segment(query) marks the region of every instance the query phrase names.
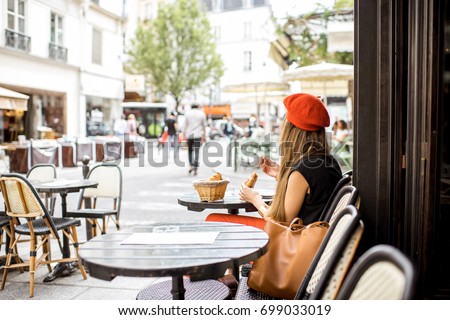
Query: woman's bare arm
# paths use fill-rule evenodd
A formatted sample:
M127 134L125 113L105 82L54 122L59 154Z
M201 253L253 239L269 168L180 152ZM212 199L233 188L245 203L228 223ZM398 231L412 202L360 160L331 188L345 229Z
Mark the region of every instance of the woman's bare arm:
M293 171L289 177L285 199L285 210L286 222L292 222L293 219L297 217L306 196L309 191L309 186L302 174L297 171Z

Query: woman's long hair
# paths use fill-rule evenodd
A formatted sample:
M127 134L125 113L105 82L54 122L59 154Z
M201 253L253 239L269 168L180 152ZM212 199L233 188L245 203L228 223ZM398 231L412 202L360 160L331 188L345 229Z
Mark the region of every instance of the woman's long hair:
M266 215L278 221L286 222L285 211L285 206L284 206L288 180L292 167L302 159L314 156L326 156L330 153L325 133L325 128L315 131L306 131L298 128L285 119L282 125L281 134L279 140L279 148L281 160L280 169L277 180L278 181L274 198L270 207Z

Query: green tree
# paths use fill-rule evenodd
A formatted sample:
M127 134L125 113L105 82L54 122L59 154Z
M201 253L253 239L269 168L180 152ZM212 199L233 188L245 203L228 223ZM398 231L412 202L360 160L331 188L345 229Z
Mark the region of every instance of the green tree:
M284 24L279 26L278 30L290 39L290 44L288 48L289 59L290 63L296 62L299 66L304 66L322 62L323 61L346 64L353 64L353 52L339 52L331 53L327 51L328 47L327 26L330 19L334 19L340 16L348 15L353 12L353 0L337 0L331 9L327 8L320 4L313 12L296 17L287 17Z
M354 6L354 0L336 0L333 6L334 9L338 11L341 10L345 10L352 9Z
M201 8L198 0L178 0L173 3L163 3L159 5L157 17L153 20L148 20L139 24L134 38L131 43L131 48L128 53L130 57L130 62L127 67L128 72L140 74L145 74L147 78L160 93L169 94L173 97L176 103L176 111L185 93L191 90L214 83L223 75L223 63L217 53L210 26L205 11Z

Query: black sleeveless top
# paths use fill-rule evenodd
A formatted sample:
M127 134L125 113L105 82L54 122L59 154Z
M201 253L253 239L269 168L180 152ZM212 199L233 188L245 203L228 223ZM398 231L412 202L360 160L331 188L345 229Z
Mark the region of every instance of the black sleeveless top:
M305 179L309 185L310 193L306 195L302 206L298 215L298 217L302 219L304 224L306 225L319 220L322 211L339 180L342 178L342 172L339 165L335 159L331 156L312 156L303 159L294 165L291 172L298 171Z
M167 118L166 121L166 125L168 129L168 134L171 136L175 135L177 133L176 130L175 126L176 120L171 118Z

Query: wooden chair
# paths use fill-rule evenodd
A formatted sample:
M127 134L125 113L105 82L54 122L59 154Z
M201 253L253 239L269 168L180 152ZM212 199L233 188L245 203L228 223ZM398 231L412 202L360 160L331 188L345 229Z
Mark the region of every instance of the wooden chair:
M54 181L57 177L57 173L55 165L51 164L36 164L28 171L26 176L28 180L33 181L44 183ZM41 198L45 198L45 205L48 209L50 214L53 215L57 196L56 194L50 194L44 193L46 194L40 194ZM50 197L50 202L49 200Z
M97 188L90 188L81 190L77 210L68 210L66 216L76 218L85 218L92 224L92 235L94 238L97 234L97 227L104 235L107 231L107 227L109 219L113 220L118 231L120 229L120 225L119 221L121 206L123 184L122 171L118 165L111 163L103 163L93 167L88 174L87 179L98 182ZM106 206L104 202L112 201L112 205L107 208L98 208L98 202L103 201L102 206ZM92 209L85 206L87 198L93 200ZM97 222L98 218L102 220L101 225Z
M340 282L335 285L342 283L342 279L351 262L362 234L363 227L357 210L354 206L349 205L338 214L334 223L330 228L325 237L302 282L296 295L295 299L308 299L310 295L314 292L318 283L321 278L328 279L331 273L340 262L341 268L337 271ZM241 277L235 298L237 300L277 300L265 294L254 290L248 287L247 282L248 277Z
M413 264L402 252L393 246L385 245L378 245L373 247L360 257L350 271L343 284L337 296L338 300L409 300L414 298L415 288L417 277Z
M8 235L6 236L10 236L9 227L9 218L4 211L1 211L0 214L0 250L1 250L3 242L3 232L4 232ZM6 256L1 255L1 252L0 254L0 258L5 258Z
M17 174L5 174L0 179L0 185L6 207L6 213L10 218L10 229L11 237L2 279L1 290L3 290L6 282L8 270L18 268L22 271L24 267L29 267L30 279L30 297L34 297L34 274L37 268L41 265L47 265L49 271L51 271L51 263L62 262L71 262L76 261L84 279L87 279L86 273L78 257L78 240L76 227L81 225L79 220L64 218L55 218L50 215L33 186L25 177ZM62 247L58 233L58 231L62 231L67 238L72 242L75 249L75 256L71 257L53 260L50 255L50 243L51 237L56 238L62 252ZM17 243L22 235L29 236L30 249L29 250L30 255L29 262L20 262L16 248ZM26 220L26 223L16 224L12 221L20 218ZM37 251L42 248L42 254L38 257ZM14 257L17 263L11 262Z
M3 256L0 252L0 258L4 266L7 257L7 253L9 249L9 245L11 237L10 223L10 219L16 226L19 222L18 219L11 219L11 217L7 216L5 211L1 211L0 214L0 250L2 249L3 243L4 245L5 243L5 253ZM14 248L13 247L13 252L17 254L17 241L16 244ZM15 259L17 263L21 262L20 258L16 255ZM6 239L4 243L3 242L3 233L7 234L6 235ZM25 239L21 241L19 242L29 242L27 241L29 240Z

